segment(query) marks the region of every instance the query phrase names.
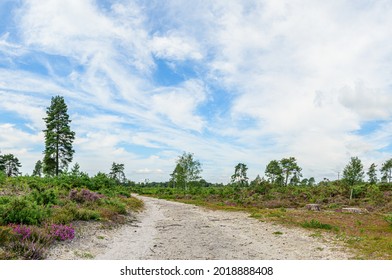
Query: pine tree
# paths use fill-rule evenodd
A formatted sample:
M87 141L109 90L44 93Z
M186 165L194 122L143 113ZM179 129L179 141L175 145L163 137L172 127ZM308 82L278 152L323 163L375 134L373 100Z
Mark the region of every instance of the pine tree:
M42 175L43 165L41 161L42 160L38 160L35 165L32 175L32 176L36 176L41 177Z
M0 155L0 171L3 171L6 175L8 177L17 176L21 174L19 171L19 169L21 166L19 159L12 154L3 154L5 155Z
M110 173L109 172L109 177L113 179L119 183L125 183L126 179L126 177L124 173L124 164L118 164L114 162L113 162Z
M67 113L67 106L65 103L64 98L60 96L56 96L51 98L51 105L46 109L47 117L44 119L46 123L46 129L42 131L45 133L45 147L43 164L44 162L44 173L50 175L54 175L58 176L64 169L67 169L68 165L72 160L74 152L72 145L76 134L70 129L70 123L69 116Z
M369 179L368 182L372 184L376 184L378 180L377 177L376 168L377 166L373 163L372 163L368 170L367 174Z
M231 177L231 182L237 186L247 186L248 184L248 180L247 173L248 167L243 163L238 163L235 167L235 171L233 175Z

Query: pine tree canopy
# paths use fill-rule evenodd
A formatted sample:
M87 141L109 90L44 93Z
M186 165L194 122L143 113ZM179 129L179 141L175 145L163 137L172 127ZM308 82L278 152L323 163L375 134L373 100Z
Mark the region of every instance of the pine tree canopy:
M43 132L45 133L44 167L44 173L48 175L54 175L58 176L62 171L68 167L68 165L72 160L74 152L72 145L75 138L75 133L70 128L71 121L67 112L67 106L65 103L64 98L60 96L56 96L51 98L51 105L46 109L47 116L44 120L46 124L46 128Z

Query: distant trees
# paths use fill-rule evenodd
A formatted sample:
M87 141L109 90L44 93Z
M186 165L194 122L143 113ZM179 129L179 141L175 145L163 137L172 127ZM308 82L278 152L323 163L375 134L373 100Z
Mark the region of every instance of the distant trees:
M272 184L282 185L283 179L283 172L282 168L280 164L277 160L273 160L269 162L269 163L266 167L265 174L266 176Z
M12 154L3 154L5 155L0 155L0 171L3 171L6 175L8 177L12 177L20 175L19 169L21 166L19 159Z
M181 156L179 156L176 162L176 166L171 176L171 180L175 186L180 187L187 189L189 183L201 179L200 174L202 171L201 165L199 161L194 159L194 155L192 153L188 153L184 152Z
M72 145L75 138L75 133L70 128L71 121L67 112L67 106L62 96L56 96L51 98L51 105L46 109L47 117L43 118L46 124L46 129L43 131L45 135L45 143L44 158L43 160L44 166L43 170L45 174L58 176L63 170L67 169L68 165L72 160L74 152Z
M231 177L231 182L239 187L247 186L248 184L248 180L247 173L248 167L243 163L239 163L235 166L235 170L234 173Z
M384 182L386 182L390 183L392 178L392 159L390 159L385 162L385 164L384 162L380 170L382 174L381 180Z
M271 183L281 185L287 186L290 181L290 185L297 185L300 181L301 174L302 168L299 167L294 157L290 157L288 158L284 158L279 161L273 159L267 166L265 172L266 175L269 179Z

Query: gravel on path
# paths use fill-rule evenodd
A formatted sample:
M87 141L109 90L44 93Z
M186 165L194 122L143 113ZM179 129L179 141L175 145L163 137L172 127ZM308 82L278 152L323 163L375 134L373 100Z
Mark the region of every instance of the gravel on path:
M196 206L148 197L136 196L144 201L145 209L136 215L136 221L126 224L115 230L95 230L94 234L86 233L82 241L77 241L55 248L49 257L53 259L82 259L89 258L111 260L129 260L133 259L146 260L172 260L176 259L191 260L199 259L204 260L214 259L221 260L237 259L242 260L259 260L263 259L272 260L280 259L291 260L348 259L353 256L344 248L329 238L320 239L312 236L312 231L299 228L291 228L257 220L249 217L249 213L211 210Z

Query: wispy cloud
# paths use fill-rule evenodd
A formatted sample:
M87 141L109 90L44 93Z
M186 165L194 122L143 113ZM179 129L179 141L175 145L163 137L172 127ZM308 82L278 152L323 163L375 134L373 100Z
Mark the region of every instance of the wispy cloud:
M124 162L131 179L144 180L146 176L154 180L166 180L174 167L175 158L183 151L193 152L204 165L204 175L207 180L228 182L235 164L240 161L248 164L250 177L262 174L268 161L286 156L296 156L306 175L318 178L334 177L351 156L358 155L368 164L385 160L390 154L391 98L391 46L392 7L388 1L217 1L200 1L190 4L185 1L87 1L25 0L12 7L0 28L0 105L1 151L20 151L25 172L31 172L35 161L42 157L43 118L51 96L59 94L65 96L77 136L75 160L91 173L110 168L112 161Z

